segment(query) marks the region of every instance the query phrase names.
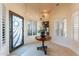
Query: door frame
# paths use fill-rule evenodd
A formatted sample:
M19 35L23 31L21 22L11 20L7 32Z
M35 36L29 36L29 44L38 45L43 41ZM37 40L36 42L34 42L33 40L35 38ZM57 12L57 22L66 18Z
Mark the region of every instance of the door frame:
M24 18L21 16L17 14L16 13L9 10L9 52L11 52L15 50L21 46L24 45ZM18 46L15 48L13 48L13 26L12 15L14 15L22 19L22 43Z

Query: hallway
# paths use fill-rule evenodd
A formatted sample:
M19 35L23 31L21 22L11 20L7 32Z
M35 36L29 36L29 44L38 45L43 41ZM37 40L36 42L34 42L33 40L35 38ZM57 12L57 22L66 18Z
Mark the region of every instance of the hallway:
M79 55L79 3L49 3L9 3L11 4L7 3L2 3L4 4L0 4L0 14L1 12L0 17L0 57L1 55L4 56L2 55L8 56L6 55L13 56L45 56L43 52L44 51L38 50L37 51L37 47L42 45L40 41L45 42L43 41L47 42L44 44L47 45L48 49L47 47L47 56L75 56ZM44 47L44 46L45 45L41 46ZM10 53L11 52L13 53Z
M27 44L19 48L10 54L10 56L73 56L77 56L77 54L69 48L65 47L62 46L55 43L47 42L46 43L47 47L48 45L47 54L48 55L44 55L43 51L41 50L37 50L37 47L41 45L41 42L32 42L34 43Z

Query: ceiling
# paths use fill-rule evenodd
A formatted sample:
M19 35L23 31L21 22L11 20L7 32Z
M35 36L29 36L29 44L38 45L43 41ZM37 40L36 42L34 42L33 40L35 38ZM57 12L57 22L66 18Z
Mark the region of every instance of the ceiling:
M30 8L38 10L42 12L50 12L55 6L56 8L56 4L58 3L26 3L28 4L24 4L29 8Z

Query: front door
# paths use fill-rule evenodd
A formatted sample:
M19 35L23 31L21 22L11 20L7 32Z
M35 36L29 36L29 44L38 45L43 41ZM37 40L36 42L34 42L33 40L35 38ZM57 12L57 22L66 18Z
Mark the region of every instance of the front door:
M9 11L9 26L10 24L9 31L10 36L9 34L10 37L9 38L9 42L10 52L11 52L17 48L18 48L22 45L24 44L24 21L23 23L24 18L21 16L11 11Z

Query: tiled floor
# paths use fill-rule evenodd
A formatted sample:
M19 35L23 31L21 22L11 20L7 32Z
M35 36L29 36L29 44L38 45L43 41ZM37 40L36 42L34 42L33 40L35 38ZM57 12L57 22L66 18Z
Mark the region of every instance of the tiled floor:
M41 46L41 42L36 42L32 43L24 45L16 50L9 55L12 56L45 56L43 51L39 50L36 49L38 48L36 47ZM46 42L47 47L48 45L47 52L47 56L74 56L72 55L76 56L77 54L75 52L68 48L58 45L54 43L48 42Z

